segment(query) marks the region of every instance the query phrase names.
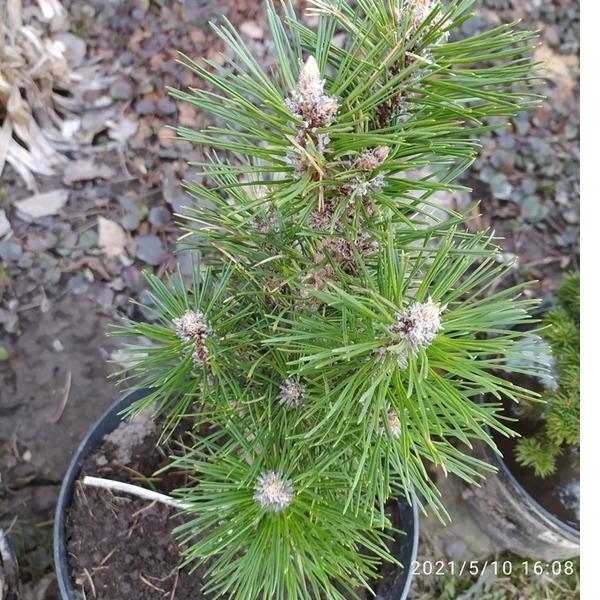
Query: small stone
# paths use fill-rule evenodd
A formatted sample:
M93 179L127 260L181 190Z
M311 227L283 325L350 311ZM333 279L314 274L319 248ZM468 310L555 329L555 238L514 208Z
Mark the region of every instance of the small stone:
M19 243L13 242L0 242L0 258L6 262L13 262L18 261L21 256L23 251Z
M110 90L111 97L117 100L127 100L131 98L134 93L134 89L132 84L128 80L123 78L119 78L111 85Z
M124 195L120 195L117 199L122 208L126 211L131 212L136 212L142 208L143 204L138 197L134 195L126 194ZM144 212L144 216L147 212L147 208L146 207L146 212Z
M114 290L117 291L122 291L124 290L126 285L125 282L122 277L118 276L110 282L109 286Z
M530 223L538 223L547 217L549 213L549 209L547 205L542 203L537 196L528 196L521 202L521 213L524 219Z
M134 57L132 53L128 51L124 51L126 52L122 52L119 58L121 65L125 67L129 66L133 63Z
M113 303L114 297L114 291L105 285L95 296L95 299L98 304L105 309L107 309L111 307Z
M574 210L568 210L563 212L563 217L567 223L572 224L578 224L579 222L579 215L578 211Z
M174 114L176 111L176 104L167 97L162 97L158 102L157 107L158 113L164 116L168 116Z
M83 62L85 58L87 49L85 41L81 37L68 33L62 33L56 38L65 48L64 55L70 67L73 68L79 67Z
M505 172L510 171L514 165L515 159L515 153L505 150L499 149L491 156L490 161L493 166Z
M18 313L12 310L5 310L0 307L0 323L8 333L15 333L18 328Z
M172 129L168 126L164 126L159 130L158 135L161 146L167 148L173 145L174 139L174 133Z
M514 123L517 131L519 135L524 136L527 134L530 128L530 124L529 120L527 116L520 118L516 119Z
M264 38L264 32L262 28L254 21L249 20L242 23L239 28L241 33L251 38L256 40L260 40Z
M32 267L34 259L33 254L29 252L25 252L20 258L17 263L20 269L29 269Z
M505 150L510 150L514 149L515 143L515 139L513 135L503 135L499 137L498 142L500 147Z
M125 269L122 274L125 283L127 287L134 291L135 293L140 294L144 289L145 285L145 281L143 276L140 270L133 266L130 266Z
M0 238L4 237L12 231L11 226L6 216L5 210L1 209L0 212Z
M508 179L503 173L495 173L491 178L489 182L490 187L493 195L496 198L504 200L508 200L510 199L513 188Z
M151 322L157 320L156 314L146 307L153 301L149 294L148 290L143 290L139 295L138 300L139 298L140 305L137 307L139 311L145 319Z
M96 232L92 229L88 229L80 234L78 244L80 248L87 249L93 248L97 245L98 237Z
M67 286L72 294L76 295L80 295L85 293L88 289L89 285L83 276L84 275L79 274L69 280Z
M560 42L560 37L557 29L549 25L546 25L543 32L543 36L546 43L553 46L557 46Z
M486 165L481 170L479 176L481 180L481 181L485 182L489 184L494 176L496 175L496 171L492 168L491 167Z
M166 253L163 243L156 235L143 235L136 238L136 257L146 263L154 266L161 264L165 257Z
M168 226L171 222L171 215L170 211L166 208L162 206L154 207L150 210L149 218L149 222L156 228L163 229Z
M127 213L120 219L120 223L123 228L129 231L135 231L139 226L141 219L139 215L132 213Z
M537 182L533 179L524 179L521 184L521 188L523 192L527 195L530 195L535 193L537 189Z
M126 229L132 231L138 228L142 220L148 213L148 208L140 198L132 195L124 195L117 198L119 202L126 212L120 221L121 225Z
M156 109L154 102L146 98L144 98L135 103L135 110L138 114L143 115L147 115L154 114Z

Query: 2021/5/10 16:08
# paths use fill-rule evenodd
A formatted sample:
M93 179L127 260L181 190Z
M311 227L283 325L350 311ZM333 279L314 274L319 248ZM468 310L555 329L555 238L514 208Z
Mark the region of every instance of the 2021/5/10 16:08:
M476 560L468 561L449 561L439 560L435 561L425 560L423 561L413 561L411 567L413 575L437 576L454 575L465 575L478 576L483 575L486 570L492 570L496 576L508 576L512 574L515 567L521 567L525 575L535 575L540 576L545 574L560 575L571 575L574 571L574 561L537 561L531 562L527 561L513 562L509 560L480 561Z

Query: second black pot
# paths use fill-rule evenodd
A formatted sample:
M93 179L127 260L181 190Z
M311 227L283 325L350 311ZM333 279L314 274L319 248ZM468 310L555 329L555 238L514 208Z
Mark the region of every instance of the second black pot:
M517 555L535 560L547 561L562 560L579 556L579 545L580 535L578 530L557 518L538 503L517 480L500 456L485 444L479 442L474 445L473 456L498 467L497 475L488 475L479 487L464 485L461 495L474 513L480 527L499 547L509 550Z

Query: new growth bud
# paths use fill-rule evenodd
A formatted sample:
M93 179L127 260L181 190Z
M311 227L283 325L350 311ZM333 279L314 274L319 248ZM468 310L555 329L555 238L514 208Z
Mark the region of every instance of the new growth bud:
M286 379L281 386L278 398L280 404L289 408L297 408L301 403L304 397L305 391L305 386L292 379Z
M253 498L266 510L273 512L278 512L288 507L291 503L294 496L294 491L292 481L284 479L280 472L272 471L259 475L257 482Z
M391 408L389 408L386 415L387 421L387 429L385 423L381 422L379 433L382 435L388 434L388 427L390 432L394 438L398 438L401 433L401 423L399 418L395 410Z
M212 329L205 319L205 313L188 310L182 317L173 319L177 336L185 342L194 341L194 353L193 358L195 366L200 366L204 364L208 358L208 349L206 346L206 340L212 333Z
M433 302L430 297L426 303L416 302L409 307L398 311L395 324L390 329L391 334L400 341L405 340L405 345L398 354L398 364L401 369L407 368L409 352L417 353L420 348L427 348L433 341L442 327L441 314L446 307Z

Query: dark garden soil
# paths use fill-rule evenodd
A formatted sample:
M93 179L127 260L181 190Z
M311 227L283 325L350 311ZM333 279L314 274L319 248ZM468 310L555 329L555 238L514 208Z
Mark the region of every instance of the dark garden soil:
M23 335L13 340L2 338L10 353L11 359L0 364L0 526L5 528L18 558L24 600L55 600L59 598L52 566L52 517L59 487L72 455L94 420L119 396L115 385L107 379L109 368L107 359L114 349L114 343L104 335L110 319L90 300L66 296L44 309L44 313L28 311L21 314L25 326Z
M172 534L173 514L169 508L161 504L152 504L129 497L117 496L105 491L79 488L69 518L68 534L70 538L68 546L74 581L78 589L82 589L86 598L105 600L127 599L132 600L154 600L174 598L184 600L199 600L206 597L199 591L202 585L202 576L200 571L191 576L178 568L180 559L177 543Z
M179 569L180 559L179 549L173 534L173 528L179 521L171 508L159 503L153 503L127 495L85 486L79 481L76 486L72 507L67 517L66 531L68 552L73 580L85 597L101 600L114 600L124 598L131 600L156 600L163 599L200 600L206 597L200 592L203 571L199 568L193 576ZM168 461L165 450L156 446L156 432L150 429L145 436L132 447L128 447L132 436L118 442L126 444L125 451L108 439L83 465L82 476L89 475L131 483L146 487L150 485L158 492L168 493L186 483L182 475L170 472L155 476L155 472L165 466Z

